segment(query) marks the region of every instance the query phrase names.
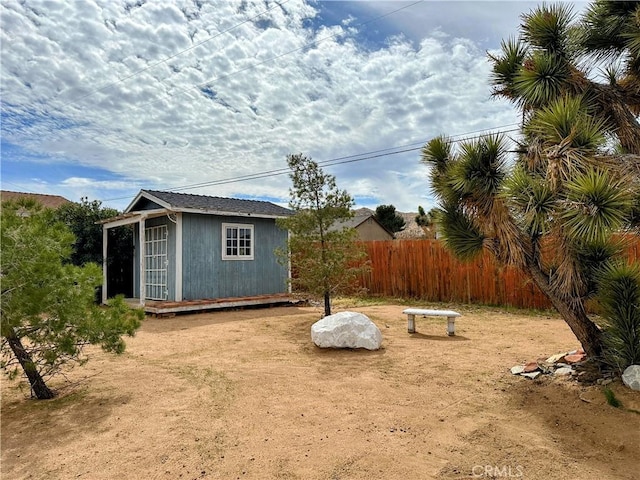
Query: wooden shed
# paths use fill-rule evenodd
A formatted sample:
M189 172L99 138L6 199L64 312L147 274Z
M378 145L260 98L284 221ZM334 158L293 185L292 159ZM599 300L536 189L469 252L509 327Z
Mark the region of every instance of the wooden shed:
M289 292L289 268L280 264L275 254L276 248L286 248L288 232L276 226L276 219L294 214L291 210L266 201L227 198L150 190L141 190L121 215L103 221L103 284L107 286L107 229L131 224L134 229L134 292L138 293L137 302L149 312L164 313L287 301ZM102 301L106 303L109 293L105 288L102 293Z

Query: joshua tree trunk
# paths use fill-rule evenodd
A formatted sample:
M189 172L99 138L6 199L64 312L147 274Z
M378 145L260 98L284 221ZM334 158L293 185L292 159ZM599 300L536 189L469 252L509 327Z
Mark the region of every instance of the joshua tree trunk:
M596 358L600 356L602 352L602 333L596 324L589 319L582 303L577 304L578 308L569 304L558 296L551 287L547 278L541 270L536 266L528 266L528 272L532 280L549 299L568 325L581 344L585 352L589 357Z
M54 393L48 388L33 362L29 353L24 347L20 339L16 334L14 330L12 330L9 336L6 337L9 345L20 364L28 379L33 393L38 399L50 399L55 397Z

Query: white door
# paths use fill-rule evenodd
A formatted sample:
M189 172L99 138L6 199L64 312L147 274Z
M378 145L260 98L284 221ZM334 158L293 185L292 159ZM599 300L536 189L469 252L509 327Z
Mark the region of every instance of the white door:
M145 228L145 246L144 250L145 260L145 285L146 299L155 300L166 300L168 297L167 280L167 268L168 264L167 247L167 243L168 231L165 225Z

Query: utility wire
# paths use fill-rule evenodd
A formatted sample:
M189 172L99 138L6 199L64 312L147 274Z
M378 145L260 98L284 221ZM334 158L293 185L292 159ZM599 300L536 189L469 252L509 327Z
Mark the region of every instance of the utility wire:
M319 166L326 167L351 163L420 150L427 140L424 140L398 146L356 154L319 161L317 162ZM222 185L258 179L278 176L289 173L289 168L280 168L277 169L249 174L176 187L170 189L169 191L180 191L191 190L204 187ZM478 139L487 133L481 133L490 131L519 125L515 123L458 134L446 137L454 143ZM106 199L102 201L110 201L126 199L130 198L130 196ZM500 133L508 133L520 130L518 128L513 128L506 130L501 130ZM421 145L417 147L413 147L413 145ZM477 135L469 136L473 134Z
M423 141L419 147L405 148L398 150L393 148L376 151L331 159L317 162L319 166L325 167L353 163L376 158L421 150L424 143ZM180 187L172 189L173 191L182 190L187 190L209 186L213 186L239 182L249 180L271 177L289 173L289 168L282 168L280 169L234 177ZM477 136L453 140L454 143L480 138L483 135L475 135ZM506 133L519 130L515 129L507 130L500 133ZM390 152L388 150L395 150Z

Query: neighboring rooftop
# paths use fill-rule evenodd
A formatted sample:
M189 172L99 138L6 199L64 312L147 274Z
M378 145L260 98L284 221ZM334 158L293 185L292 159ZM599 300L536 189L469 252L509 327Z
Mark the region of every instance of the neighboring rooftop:
M416 222L415 217L417 216L417 212L402 212L396 211L398 215L402 216L405 221L406 226L402 231L396 232L394 235L396 239L423 239L428 237L425 232ZM375 215L375 211L365 207L355 210L356 217L368 215Z
M370 218L373 218L374 221L379 224L374 214L366 209L359 209L354 212L354 216L352 218L335 222L335 224L329 229L333 231L337 230L341 230L344 228L357 228L361 224ZM380 225L382 228L388 231L381 223ZM394 233L388 232L392 235Z
M223 212L275 216L288 216L293 214L292 210L286 208L267 201L228 198L171 192L152 190L141 190L140 194L150 200L158 200L176 209L194 209L212 212ZM134 205L134 201L130 207Z
M61 196L55 195L41 194L22 192L15 192L2 190L0 193L1 202L16 200L15 201L22 199L32 199L38 202L47 208L56 209L63 205L72 202Z

